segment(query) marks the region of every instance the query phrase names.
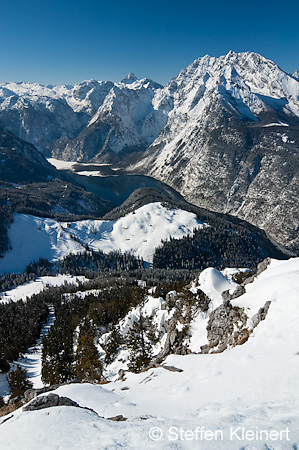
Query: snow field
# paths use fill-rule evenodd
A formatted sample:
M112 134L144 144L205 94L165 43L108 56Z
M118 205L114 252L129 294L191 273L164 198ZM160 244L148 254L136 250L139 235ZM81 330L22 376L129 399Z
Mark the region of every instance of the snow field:
M138 257L142 257L146 263L151 263L155 249L161 244L161 240L165 240L170 237L179 238L192 233L194 229L206 226L199 221L193 213L177 209L168 210L159 203L151 203L115 221L91 220L86 220L74 222L58 222L52 219L48 219L22 214L15 214L14 221L9 229L8 234L12 250L6 253L0 261L0 274L15 272L22 272L31 261L44 257L51 261L58 260L71 253L79 253L84 251L86 243L93 251L102 251L106 253L113 251L129 252Z
M34 282L27 283L10 290L4 292L0 294L0 303L6 303L12 301L24 300L28 297L29 299L32 295L37 294L42 291L48 287L60 286L66 283L71 284L78 284L78 282L83 282L88 280L83 276L57 275L59 276L45 276L37 278Z

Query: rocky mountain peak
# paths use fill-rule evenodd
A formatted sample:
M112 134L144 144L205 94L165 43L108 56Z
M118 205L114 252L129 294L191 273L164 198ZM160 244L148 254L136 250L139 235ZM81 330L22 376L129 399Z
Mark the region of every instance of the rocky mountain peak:
M299 82L299 70L296 70L293 75L293 77L295 77Z
M147 151L146 157L135 165L136 169L160 179L175 188L191 202L209 209L238 215L265 229L283 244L288 240L291 248L298 249L298 240L295 236L296 221L293 210L290 217L286 197L292 203L299 164L293 158L298 152L299 108L299 84L298 80L284 72L273 62L256 53L250 52L238 53L230 52L217 58L207 55L196 60L169 83L162 91L158 91L154 100L156 109L167 115L168 121L166 126ZM282 199L280 184L283 178L288 194ZM258 206L261 196L268 199L261 210ZM269 177L269 186L262 181ZM273 201L276 209L270 207Z
M121 83L127 84L134 83L132 82L137 81L137 78L135 74L134 73L130 73L120 81L122 82Z

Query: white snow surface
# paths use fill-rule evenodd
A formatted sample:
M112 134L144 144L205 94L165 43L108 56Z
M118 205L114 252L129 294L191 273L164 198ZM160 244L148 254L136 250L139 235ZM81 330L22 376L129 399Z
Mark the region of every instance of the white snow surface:
M47 287L60 286L66 283L70 284L74 284L78 285L78 282L82 283L88 280L83 276L59 275L55 276L43 276L38 278L34 281L24 284L10 290L5 291L0 294L0 303L6 303L12 301L24 300L28 297L29 299L32 295L37 294L47 288Z
M280 122L276 123L271 123L263 126L266 127L279 126L288 127L289 125L285 123Z
M222 302L222 292L229 290L231 294L236 288L238 286L237 283L227 279L221 272L214 268L207 268L201 272L198 281L198 285L203 292L212 300L213 304L213 309L219 306Z
M55 167L56 169L61 170L72 170L74 165L78 164L77 162L73 161L66 161L60 160L53 158L47 158L47 161Z
M76 161L66 161L60 160L53 158L47 158L47 161L55 167L56 169L61 170L66 170L75 171L78 175L95 176L102 176L101 168L111 166L111 164L92 163L92 166L96 166L100 170L88 170L76 172L76 167L79 163ZM80 162L80 166L86 166L87 168L91 165L88 163L84 163ZM120 170L117 168L116 168L111 169L115 171Z
M191 449L196 448L230 450L282 450L299 448L299 358L298 354L299 346L299 257L286 261L272 261L269 267L246 288L246 293L234 301L251 309L253 313L269 299L271 303L266 319L258 325L246 343L219 354L170 355L165 363L180 368L184 372L171 372L160 367L139 374L127 373L124 381L117 380L104 385L74 384L60 387L55 391L76 401L82 406L92 408L95 412L71 407L59 407L32 412L15 411L10 419L2 424L0 419L1 448L30 450L39 449L116 449L120 448L137 449ZM127 422L111 422L106 418L121 414L128 418ZM199 439L201 427L210 432ZM275 439L264 437L272 430ZM242 438L242 431L248 433ZM258 433L265 430L261 437Z
M150 203L115 221L91 220L85 220L74 222L58 222L52 219L48 219L22 214L14 214L14 221L9 229L8 234L12 250L6 253L0 261L0 274L12 272L22 272L32 260L37 260L41 257L45 257L50 261L58 260L71 253L79 253L84 251L86 244L95 251L100 250L106 253L113 251L130 252L136 256L142 257L145 262L151 263L155 248L161 245L161 239L165 240L171 237L178 238L193 233L194 229L206 226L197 219L195 214L179 209L167 209L159 203ZM71 238L76 237L79 242Z

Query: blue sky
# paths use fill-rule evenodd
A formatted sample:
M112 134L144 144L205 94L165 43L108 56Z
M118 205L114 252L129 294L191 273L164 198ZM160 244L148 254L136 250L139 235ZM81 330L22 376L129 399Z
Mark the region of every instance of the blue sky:
M1 0L0 53L0 81L28 81L46 84L71 84L87 79L92 79L118 81L128 73L133 72L139 77L149 77L163 84L198 57L208 54L215 56L227 53L231 49L235 51L255 51L274 61L284 70L292 73L299 68L299 28L298 24L299 2L293 2L292 10L284 8L284 4L271 1L212 1L190 0L172 1L143 0L139 1L95 0Z

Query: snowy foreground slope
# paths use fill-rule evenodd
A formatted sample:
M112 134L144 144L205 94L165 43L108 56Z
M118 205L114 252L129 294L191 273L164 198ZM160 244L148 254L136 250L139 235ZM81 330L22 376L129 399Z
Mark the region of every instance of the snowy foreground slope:
M54 220L21 214L15 214L14 221L9 230L8 234L12 250L6 253L0 261L0 274L12 272L19 272L24 271L27 265L33 260L37 260L41 257L45 257L51 262L62 258L70 253L79 253L84 251L86 245L93 250L100 250L106 253L113 251L130 252L135 256L141 257L147 262L151 263L154 251L161 243L161 239L166 239L171 236L177 238L192 233L194 229L204 226L193 213L177 209L168 210L159 203L153 203L144 206L122 218L116 221L88 220L73 222L58 222Z
M58 407L29 412L15 411L7 421L0 423L1 448L10 449L114 449L118 448L141 449L169 449L255 449L299 449L299 358L298 354L299 348L299 258L286 261L272 261L269 267L251 283L246 286L246 293L231 302L236 306L243 306L251 317L267 301L272 301L265 319L258 324L246 343L217 354L190 354L185 356L171 355L164 364L182 369L182 372L172 372L162 367L155 368L139 374L126 373L124 381L117 380L104 385L72 384L57 388L56 393L70 398L89 410L72 407ZM225 284L225 280L214 272L208 272L197 281L215 300ZM106 419L120 414L128 419L124 422L114 422Z

